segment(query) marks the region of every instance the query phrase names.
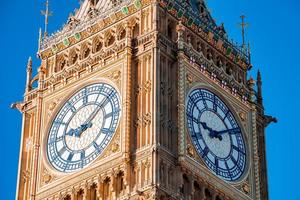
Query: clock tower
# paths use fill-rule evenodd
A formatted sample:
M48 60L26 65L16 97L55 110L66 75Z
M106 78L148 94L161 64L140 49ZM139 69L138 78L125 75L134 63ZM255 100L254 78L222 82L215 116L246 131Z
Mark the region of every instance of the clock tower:
M261 76L259 72L256 83L253 79L247 79L247 73L251 68L249 51L243 44L242 49L229 41L223 25L217 25L212 18L203 0L175 1L159 0L85 0L74 14L70 16L65 26L55 34L40 36L38 55L41 61L37 74L32 76L32 60L28 60L26 89L23 102L11 105L21 111L23 116L23 124L20 151L19 170L16 199L21 200L144 200L148 199L171 200L179 199L190 200L210 199L215 200L235 200L268 199L264 128L271 122L277 120L264 114Z

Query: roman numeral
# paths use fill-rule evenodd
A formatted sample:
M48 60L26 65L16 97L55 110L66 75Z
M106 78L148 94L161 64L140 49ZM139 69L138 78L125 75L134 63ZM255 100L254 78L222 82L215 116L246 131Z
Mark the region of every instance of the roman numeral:
M215 161L216 173L218 176L219 172L219 161L217 157L215 157Z
M187 117L193 121L194 122L198 124L200 123L198 119L197 119L189 113L187 113Z
M224 117L223 120L224 121L227 117L230 112L228 109L227 112L226 112Z
M58 121L54 121L53 124L56 125L68 125L60 120L56 120Z
M225 165L228 173L231 180L233 180L232 175L231 173L227 162L225 162Z
M209 148L206 146L203 151L202 156L205 157L206 157L209 151Z
M105 134L109 134L112 133L112 130L111 130L107 128L102 128L101 131L101 133Z
M245 151L244 153L243 150L238 147L234 145L232 145L232 148L237 151L243 154L244 155L245 155Z
M201 111L198 107L196 103L192 97L190 95L189 98L192 103L196 108L199 112L200 114Z
M85 157L85 151L81 151L80 154L80 158L82 161Z
M120 111L120 109L118 109L114 111L105 115L105 119L109 118L115 115L118 115Z
M70 153L67 159L69 161L71 161L74 155L74 153Z
M62 149L57 153L60 155L61 155L66 151L66 147L62 147Z
M74 113L76 112L76 108L69 102L66 104L68 104L68 108Z
M216 113L217 111L217 100L215 95L214 94L213 101L213 109Z

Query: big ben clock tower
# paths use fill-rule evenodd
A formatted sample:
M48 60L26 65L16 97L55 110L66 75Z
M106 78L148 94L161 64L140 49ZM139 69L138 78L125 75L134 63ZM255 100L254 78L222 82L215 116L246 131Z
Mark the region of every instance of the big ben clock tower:
M232 200L268 199L264 128L275 118L264 115L261 77L259 73L256 88L254 79L247 80L247 72L251 69L250 54L244 45L241 49L228 41L224 27L215 23L202 0L178 1L154 0L85 0L63 28L53 35L40 37L40 43L38 53L41 63L36 76L32 76L32 61L28 60L26 89L23 102L12 105L21 111L23 116L23 124L20 153L18 182L16 200L114 200L121 199L144 200L148 199L171 200Z

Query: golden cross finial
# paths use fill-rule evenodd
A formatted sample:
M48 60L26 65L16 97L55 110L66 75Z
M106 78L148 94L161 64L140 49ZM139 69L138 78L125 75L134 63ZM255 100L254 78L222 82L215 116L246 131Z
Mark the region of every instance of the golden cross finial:
M242 47L245 48L246 47L245 44L245 28L248 27L249 24L244 22L246 21L245 20L246 16L245 15L241 15L240 17L242 21L240 24L239 24L242 29Z
M45 16L45 25L44 36L47 36L48 34L48 29L47 31L48 27L48 20L49 16L52 16L53 12L51 11L49 11L49 0L46 0L46 4L45 2L46 9L41 11L41 14Z

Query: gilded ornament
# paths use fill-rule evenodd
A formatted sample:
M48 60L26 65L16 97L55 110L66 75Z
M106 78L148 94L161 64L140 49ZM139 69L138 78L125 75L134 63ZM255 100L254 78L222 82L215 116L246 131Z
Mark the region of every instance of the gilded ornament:
M117 83L121 82L120 81L121 75L121 71L115 71L111 73L108 77L112 79Z
M113 143L112 146L111 151L114 153L118 151L119 149L119 144L117 143Z
M193 148L189 143L187 147L187 152L190 157L194 157L195 155Z
M242 190L245 194L249 194L250 192L250 187L248 183L244 183L242 186Z
M42 182L46 184L47 184L51 182L53 178L52 177L47 171L45 171L42 177Z
M244 112L240 112L239 115L242 121L245 121L246 119L246 114Z
M57 104L56 102L52 102L51 104L50 102L49 109L51 111L53 111Z

